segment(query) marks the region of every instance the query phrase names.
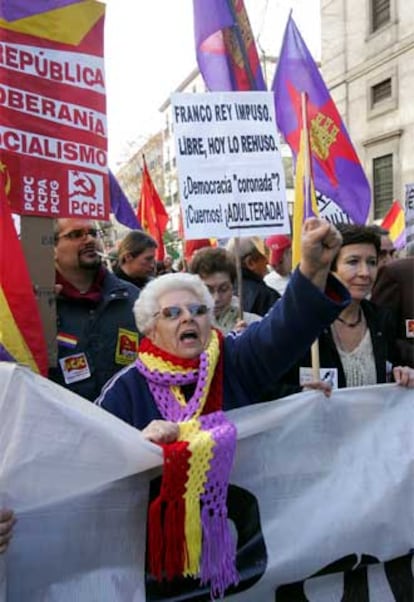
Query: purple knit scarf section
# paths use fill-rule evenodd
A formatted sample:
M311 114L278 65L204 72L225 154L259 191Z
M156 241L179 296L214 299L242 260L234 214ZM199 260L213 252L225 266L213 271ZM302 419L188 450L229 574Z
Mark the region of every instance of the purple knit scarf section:
M200 356L199 370L194 370L187 373L162 373L158 371L151 371L138 357L136 361L136 366L138 370L146 379L157 406L164 419L176 422L186 421L192 418L199 408L204 386L207 379L208 367L208 360L207 355L204 351ZM196 383L196 387L192 396L188 401L185 406L181 406L171 391L169 386L181 386L186 385Z
M228 420L222 411L212 413L201 416L200 421L202 430L209 431L215 443L213 457L210 464L205 491L201 496L202 507L201 514L203 537L200 572L200 579L202 584L211 583L211 597L223 597L226 589L231 585L238 585L239 577L236 567L236 543L231 534L227 517L227 491L236 448L236 441L237 433L235 425Z

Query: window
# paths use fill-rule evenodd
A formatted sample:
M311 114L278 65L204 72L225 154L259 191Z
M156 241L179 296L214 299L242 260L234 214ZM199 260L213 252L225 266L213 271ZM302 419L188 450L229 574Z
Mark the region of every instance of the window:
M391 17L390 0L371 0L371 20L372 32L376 31L389 22Z
M379 157L373 159L373 185L374 207L374 219L381 219L388 211L391 206L393 199L393 154L390 154Z
M391 78L389 78L371 87L371 106L374 107L379 103L392 97L392 82Z

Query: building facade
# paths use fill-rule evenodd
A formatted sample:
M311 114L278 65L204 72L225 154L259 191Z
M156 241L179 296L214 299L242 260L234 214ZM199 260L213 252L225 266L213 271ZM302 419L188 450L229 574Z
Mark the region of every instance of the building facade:
M144 156L153 182L161 198L164 198L164 158L163 153L164 149L163 142L163 133L160 132L150 137L147 141L117 172L116 176L120 184L133 207L136 209L140 196L142 179L141 174Z
M322 60L322 71L324 79L345 122L349 133L370 182L372 191L371 220L381 220L396 198L404 204L405 185L414 182L414 19L413 3L403 0L321 0Z

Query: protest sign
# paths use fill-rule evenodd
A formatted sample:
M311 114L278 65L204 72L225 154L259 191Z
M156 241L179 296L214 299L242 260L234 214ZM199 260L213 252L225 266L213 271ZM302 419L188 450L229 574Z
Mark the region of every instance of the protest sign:
M352 223L352 221L348 214L341 209L334 201L325 195L317 191L316 192L316 199L320 217L324 218L329 222L335 225L342 223Z
M104 5L99 2L76 2L55 10L38 10L38 14L28 14L26 18L0 19L0 168L7 194L14 212L25 215L45 217L87 217L104 220L109 219L109 195L107 165L107 135L105 85L103 54Z
M336 390L328 400L319 392L308 392L264 404L244 408L227 413L238 429L238 446L227 500L229 516L237 539L237 565L241 583L226 594L226 600L237 602L328 602L346 600L389 602L412 600L414 531L412 466L414 459L414 408L411 391L395 384ZM21 367L3 362L0 368L0 504L15 508L18 520L8 553L0 557L0 602L146 602L182 600L210 601L210 591L191 578L172 584L155 582L146 572L146 514L148 502L159 483L162 452L136 430L93 404Z
M406 244L414 242L414 183L406 185L405 210Z
M278 134L275 123L273 94L266 92L227 92L202 94L175 94L171 96L179 183L183 215L184 232L187 239L199 239L208 237L223 238L238 236L266 236L277 233L289 233L290 229L285 190L285 181Z

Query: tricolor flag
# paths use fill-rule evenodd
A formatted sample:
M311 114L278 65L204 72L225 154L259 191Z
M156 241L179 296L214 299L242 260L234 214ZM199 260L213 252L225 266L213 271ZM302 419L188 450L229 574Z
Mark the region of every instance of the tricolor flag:
M396 249L402 249L405 245L405 216L404 211L400 203L395 199L390 209L384 218L381 227L389 231L389 237L393 243L393 244Z
M243 0L193 0L194 25L197 60L200 70L209 91L218 91L266 90L266 85L264 81L260 62L250 24Z
M0 347L2 351L0 358L9 356L19 362L28 366L33 370L46 376L48 367L47 349L44 337L42 324L29 273L22 248L15 229L5 193L3 188L0 184Z
M140 199L138 204L137 215L143 229L154 238L158 245L157 252L157 260L164 260L164 248L163 235L166 229L169 219L168 214L151 179L144 157L143 164L142 181Z
M308 99L308 113L312 168L315 187L318 191L331 199L357 223L364 224L368 216L371 198L370 187L342 120L317 67L292 17L289 15L279 59L272 87L275 94L276 118L278 126L296 158L299 151L301 128L301 93L306 92Z
M33 0L3 0L0 5L0 17L8 21L14 21L31 17L36 15L65 7L70 5L79 3L79 0L48 0L45 2L41 2Z

